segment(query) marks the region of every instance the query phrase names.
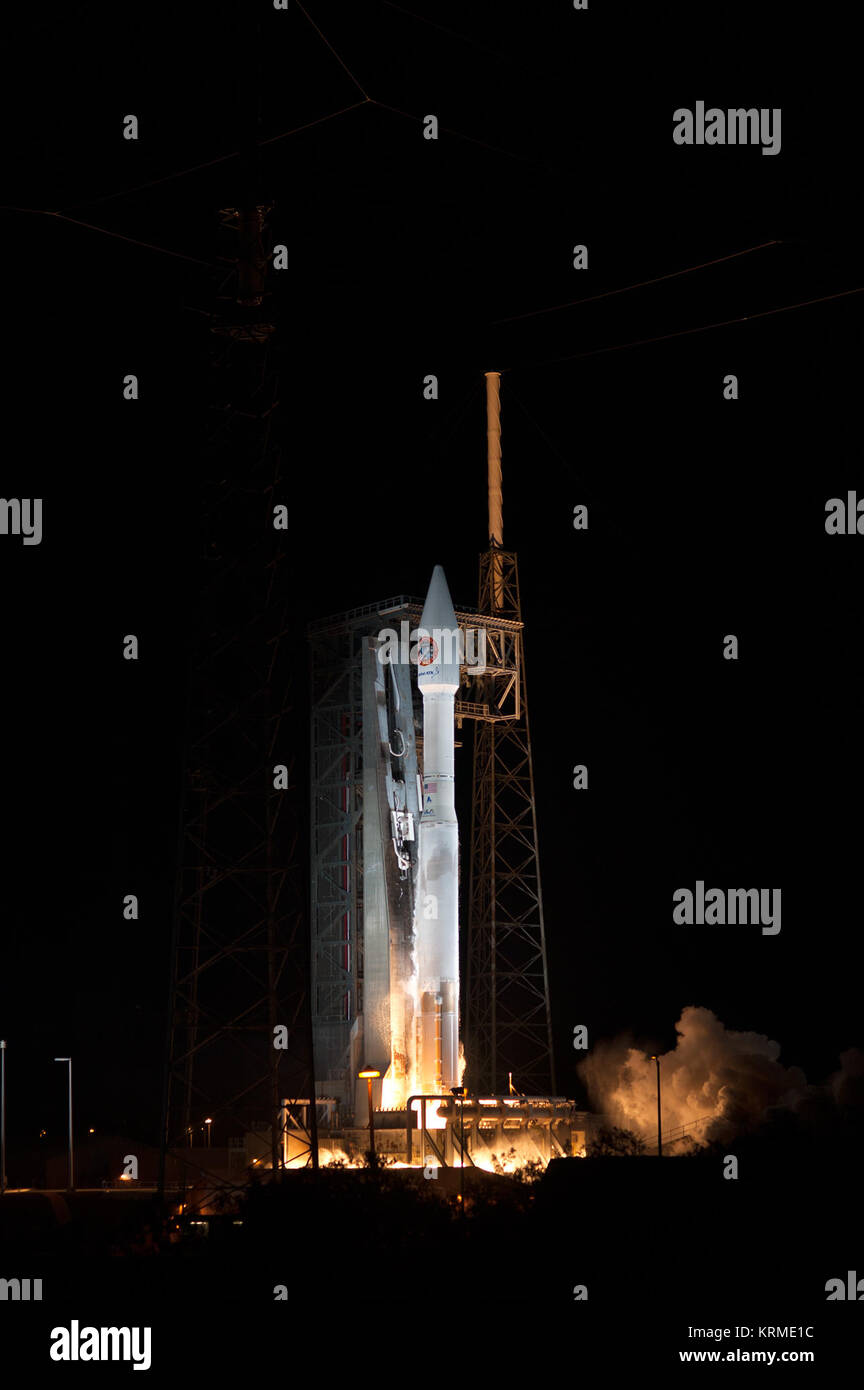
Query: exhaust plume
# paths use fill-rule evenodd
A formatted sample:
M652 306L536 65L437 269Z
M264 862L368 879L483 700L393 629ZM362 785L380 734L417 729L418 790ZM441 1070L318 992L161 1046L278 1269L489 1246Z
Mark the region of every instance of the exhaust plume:
M759 1033L729 1031L711 1010L703 1007L686 1006L675 1028L679 1038L674 1050L660 1056L662 1131L671 1140L691 1138L697 1145L728 1138L761 1122L770 1107L795 1107L813 1091L800 1067L785 1067L779 1060L780 1044ZM597 1046L579 1069L595 1110L602 1113L610 1123L645 1137L651 1147L656 1141L656 1065L645 1053L627 1037Z

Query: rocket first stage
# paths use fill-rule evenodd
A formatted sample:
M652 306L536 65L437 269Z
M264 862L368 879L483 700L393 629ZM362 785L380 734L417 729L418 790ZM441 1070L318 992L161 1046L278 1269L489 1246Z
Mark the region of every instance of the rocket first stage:
M460 684L460 634L443 568L435 566L417 632L417 680L423 703L423 799L419 830L419 869L415 932L419 1016L417 1020L417 1073L422 1093L441 1093L460 1084L459 1015L458 831L454 795L454 699Z

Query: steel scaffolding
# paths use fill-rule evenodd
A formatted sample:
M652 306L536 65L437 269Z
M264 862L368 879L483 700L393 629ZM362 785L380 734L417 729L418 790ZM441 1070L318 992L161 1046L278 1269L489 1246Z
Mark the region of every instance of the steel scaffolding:
M492 544L480 557L479 606L487 618L487 671L473 681L472 700L481 712L464 715L475 719L465 1025L468 1086L473 1094L500 1094L507 1090L511 1073L520 1092L554 1094L556 1086L530 734L525 677L525 662L517 556Z
M289 655L304 645L288 597L291 586L284 556L286 531L274 525L274 509L285 502L278 424L279 384L266 308L267 207L222 210L221 225L229 268L208 323L213 335L211 425L203 462L198 604L190 646L184 799L172 950L172 975L163 1101L163 1149L181 1159L205 1118L213 1124L214 1145L267 1127L272 1168L282 1167L288 1128L296 1157L298 1132L305 1135L309 1161L317 1162L310 1031L308 1005L308 940L298 834L298 778L291 750L297 742L291 692L298 678Z

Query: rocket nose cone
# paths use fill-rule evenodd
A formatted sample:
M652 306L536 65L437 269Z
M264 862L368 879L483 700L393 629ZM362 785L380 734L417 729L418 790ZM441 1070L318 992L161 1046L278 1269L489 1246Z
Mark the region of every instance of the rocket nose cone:
M433 627L446 628L455 628L457 624L453 605L443 568L436 564L431 578L421 618L421 626L430 631Z
M422 690L434 689L456 691L460 683L460 637L458 624L443 568L438 564L434 569L424 605L419 630L421 636L418 645L418 684Z

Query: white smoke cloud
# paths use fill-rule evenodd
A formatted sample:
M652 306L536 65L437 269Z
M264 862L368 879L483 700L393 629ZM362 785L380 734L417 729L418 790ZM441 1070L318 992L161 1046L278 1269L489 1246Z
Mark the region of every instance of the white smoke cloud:
M674 1050L660 1056L662 1130L670 1138L683 1127L697 1144L728 1137L760 1121L770 1106L795 1106L812 1092L805 1075L798 1067L785 1067L779 1060L780 1044L759 1033L729 1031L710 1009L688 1005L675 1027L679 1038ZM656 1064L627 1037L597 1046L579 1068L594 1110L605 1115L610 1123L654 1139L657 1123ZM845 1071L855 1070L851 1053L843 1056L849 1060ZM864 1054L859 1053L860 1069L864 1073Z

